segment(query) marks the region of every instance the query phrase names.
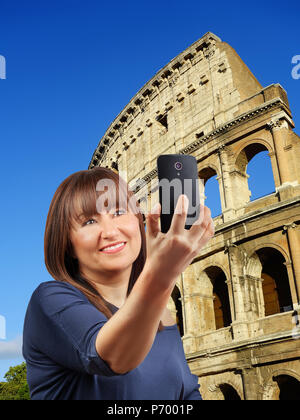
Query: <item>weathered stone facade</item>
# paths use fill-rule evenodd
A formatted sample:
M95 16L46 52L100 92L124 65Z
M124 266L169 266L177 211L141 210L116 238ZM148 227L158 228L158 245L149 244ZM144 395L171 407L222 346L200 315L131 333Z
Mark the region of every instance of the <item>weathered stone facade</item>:
M300 137L293 132L294 126L285 90L278 83L263 88L234 50L212 33L208 33L163 68L136 94L108 128L95 151L89 167L102 166L114 168L136 190L136 194L149 210L158 199L156 159L159 154L180 153L193 155L197 159L200 177L205 182L217 173L223 214L215 218L215 236L179 279L168 305L177 318L188 362L193 373L198 375L203 398L208 400L231 399L259 400L300 398L300 341L299 337L300 301ZM251 202L248 184L247 165L256 154L266 150L271 161L276 192Z

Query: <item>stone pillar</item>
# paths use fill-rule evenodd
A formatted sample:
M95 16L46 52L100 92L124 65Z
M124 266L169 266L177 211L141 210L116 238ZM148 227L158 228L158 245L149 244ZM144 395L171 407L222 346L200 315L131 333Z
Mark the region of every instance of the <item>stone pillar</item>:
M292 296L293 294L293 289L297 289L294 292L294 297L296 293L296 302L292 302L298 306L300 305L300 227L294 223L291 224L284 226L284 230L288 232L287 233L289 245L291 256L292 263L295 279L295 287L291 286Z
M233 285L232 279L230 277L229 279L225 281L225 282L227 286L229 301L231 312L231 320L234 321L236 316L235 313L235 304L233 290L234 290Z
M186 318L186 326L187 330L185 335L189 335L196 336L206 331L203 328L203 318L201 315L201 310L203 307L203 303L201 303L202 297L200 293L194 293L190 294L185 294L184 298L184 302Z
M248 367L250 368L242 368L240 371L242 377L244 392L244 400L250 400L254 401L260 399L258 393L259 385L258 380L258 376L254 368Z
M227 280L228 288L229 297L231 309L232 321L244 321L243 301L243 297L241 291L239 279L243 272L242 267L240 263L241 262L238 248L235 244L228 243L225 247L225 254L228 254L228 258L230 271L231 280Z
M264 279L245 274L241 280L242 284L243 282L244 287L245 307L246 317L248 321L253 321L261 317L265 317L264 308L264 299L263 295L262 282Z
M262 396L261 400L278 401L279 401L280 397L280 389L277 383L277 382L272 381L272 383L264 384L262 390Z
M198 334L204 334L208 332L216 330L215 314L214 307L213 284L211 280L206 271L201 271L197 277L197 290L198 306L199 310L198 315L199 318L198 323L199 330ZM196 267L195 271L198 269Z
M251 283L245 273L245 269L247 264L247 257L243 251L237 246L233 244L228 244L225 248L225 252L227 252L229 256L229 262L231 277L231 281L227 282L230 286L229 293L232 317L232 328L233 338L236 340L245 340L249 338L249 318L253 319L251 300L256 300L250 297L253 293Z
M197 312L198 305L196 301L196 295L194 295L195 276L194 269L193 265L189 265L185 271L182 275L183 283L182 305L184 321L184 336L182 337L185 353L191 353L196 351L195 342L195 337L197 329L197 319L199 319L199 315Z
M290 288L291 296L293 304L294 307L295 305L297 310L297 307L298 297L296 285L294 272L293 265L291 261L287 262L283 262L283 265L286 266L288 277Z
M232 180L230 174L229 151L228 147L223 145L218 148L219 159L220 165L220 175L218 179L220 187L221 197L222 212L224 221L225 222L234 218L234 209L235 207L234 202L233 185Z
M240 152L238 159L230 164L230 160L229 147L227 153L220 151L220 155L223 163L224 161L226 170L223 171L224 177L224 182L226 194L226 201L230 210L231 207L231 210L226 217L224 215L225 222L233 217L239 217L240 213L243 216L245 204L250 201L251 193L249 189L248 182L249 175L246 173L246 169L248 162L248 158L246 154L245 150Z
M289 164L288 160L287 155L284 149L286 145L288 131L288 127L286 121L278 120L280 119L275 119L270 122L267 126L271 132L273 137L275 153L276 153L279 174L280 184L281 185L288 183L291 181L289 170Z

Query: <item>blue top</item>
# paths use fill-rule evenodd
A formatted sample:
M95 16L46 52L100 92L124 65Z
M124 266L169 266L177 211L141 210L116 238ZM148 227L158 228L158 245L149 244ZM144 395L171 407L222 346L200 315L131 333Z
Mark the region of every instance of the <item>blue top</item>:
M152 346L147 356L139 366L131 371L124 374L118 374L111 370L108 364L98 355L95 345L96 338L100 329L107 321L107 317L89 302L85 295L75 287L65 282L51 281L40 284L34 292L28 306L24 323L23 344L23 353L27 366L27 379L32 400L201 400L197 376L192 374L186 360L181 338L176 325L168 326L162 331L157 333ZM119 309L112 305L112 309L115 313Z

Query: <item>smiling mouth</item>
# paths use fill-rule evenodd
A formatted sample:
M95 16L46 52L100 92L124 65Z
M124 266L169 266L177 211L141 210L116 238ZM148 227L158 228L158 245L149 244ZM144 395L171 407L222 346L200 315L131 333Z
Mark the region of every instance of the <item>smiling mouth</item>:
M114 246L104 248L100 250L100 252L109 253L115 253L120 251L125 247L126 243L127 242L124 242L120 243Z

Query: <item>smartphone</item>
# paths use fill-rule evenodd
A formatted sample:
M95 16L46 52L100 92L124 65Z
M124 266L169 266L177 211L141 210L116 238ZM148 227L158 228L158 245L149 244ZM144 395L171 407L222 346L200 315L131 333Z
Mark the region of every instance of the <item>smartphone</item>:
M174 154L168 154L166 155L159 155L157 159L157 169L159 184L159 200L161 207L161 217L160 215L161 229L161 233L167 233L170 227L178 199L181 194L185 194L189 200L189 206L186 220L185 229L190 229L194 222L199 218L200 206L200 200L198 174L196 158L190 155Z

